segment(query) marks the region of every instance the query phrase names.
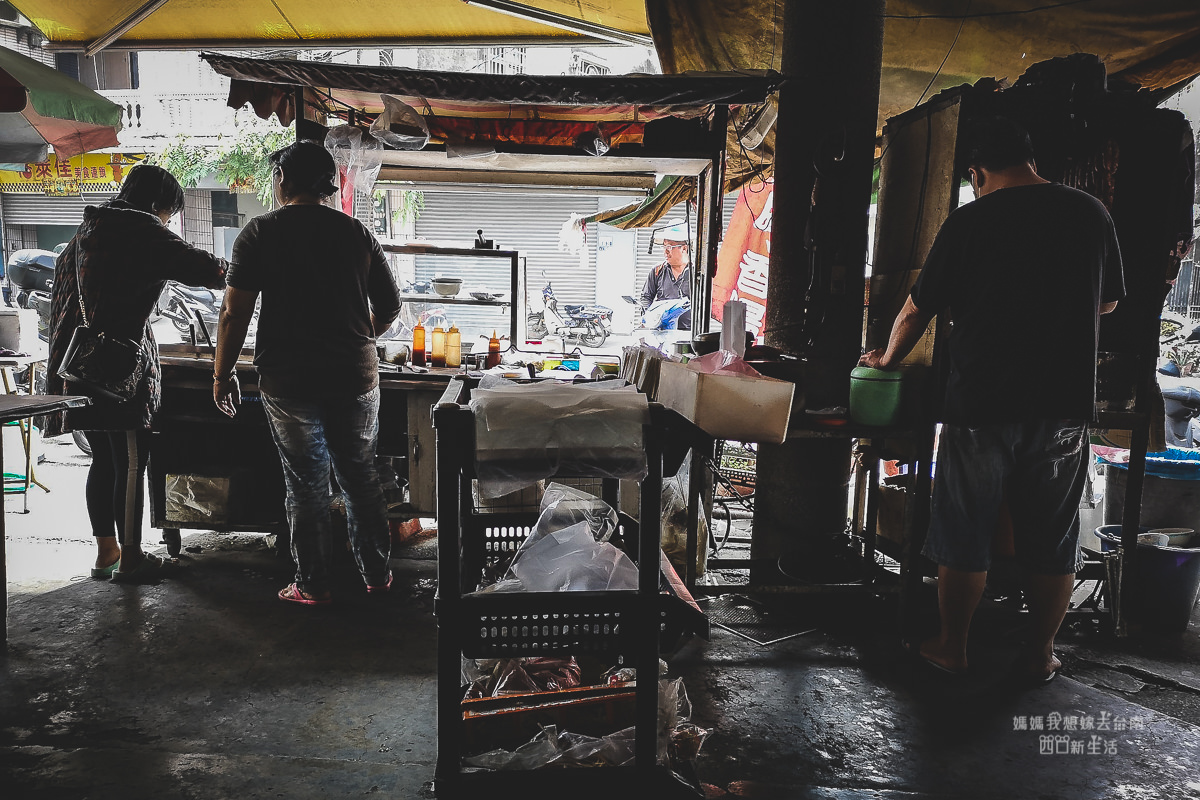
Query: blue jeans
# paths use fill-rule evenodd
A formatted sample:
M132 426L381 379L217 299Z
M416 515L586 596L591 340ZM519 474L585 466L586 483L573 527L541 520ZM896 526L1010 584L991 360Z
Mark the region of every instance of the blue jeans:
M387 582L391 543L384 495L374 461L378 432L379 388L360 396L328 399L261 396L281 460L287 489L286 508L291 538L291 551L296 564L296 583L303 592L320 594L329 590L332 540L330 515L331 467L344 496L351 549L361 574L369 585L380 586Z
M1017 562L1034 574L1059 575L1076 573L1083 566L1078 546L1079 512L1090 452L1084 421L1046 421L988 425L975 427L944 425L940 437L932 500L932 518L922 554L938 564L966 572L985 572L990 568L992 543L1002 502L1007 500L1013 524L1013 541Z

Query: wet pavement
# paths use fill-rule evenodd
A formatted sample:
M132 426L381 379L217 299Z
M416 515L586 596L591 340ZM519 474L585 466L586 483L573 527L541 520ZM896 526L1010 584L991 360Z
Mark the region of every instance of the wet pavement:
M430 797L436 754L436 643L434 542L425 539L397 553L395 590L383 598L367 597L348 562L340 568L333 607L315 610L281 603L274 595L290 579L290 568L259 535L186 531L180 573L154 586L120 586L86 578L93 554L81 495L87 458L60 439L49 443L38 475L53 491L32 490L26 515L20 497L6 497L10 606L8 655L0 661L0 784L4 798L270 798ZM1059 636L1063 675L1035 690L1013 687L1006 674L1022 637L1022 617L1004 602L985 603L972 633L972 675L952 682L930 674L900 655L894 599L833 597L742 598L732 592L709 602L712 619L729 621L732 632L715 626L708 641L687 639L669 656L670 675L683 677L694 722L710 731L695 766L709 797L802 798L1200 798L1200 614L1185 633L1118 640L1090 621L1075 622ZM922 606L933 615L931 585Z

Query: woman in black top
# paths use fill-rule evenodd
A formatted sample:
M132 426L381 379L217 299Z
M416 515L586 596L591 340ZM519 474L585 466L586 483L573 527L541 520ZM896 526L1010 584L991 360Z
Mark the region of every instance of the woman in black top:
M130 170L117 197L97 207L87 207L77 233L55 261L47 382L48 394L84 394L77 385L67 385L57 374L73 332L82 322L79 293L81 286L89 324L109 335L142 342L150 362L134 397L124 402L94 396L92 405L50 415L45 434L52 437L75 430L84 431L93 452L85 491L89 517L98 550L92 578L137 583L160 578L165 561L142 550L140 522L144 500L144 479L153 416L160 404L161 384L157 347L149 320L157 299L168 279L188 285L216 288L224 286L225 261L190 245L165 227L168 220L183 208L183 190L171 175L157 166L139 165Z

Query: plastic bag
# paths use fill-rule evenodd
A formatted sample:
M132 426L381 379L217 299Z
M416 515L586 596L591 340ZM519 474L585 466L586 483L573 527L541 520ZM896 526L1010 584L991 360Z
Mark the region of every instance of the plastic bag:
M380 96L384 109L372 123L369 129L371 136L388 146L400 150L420 150L429 142L430 134L427 124L420 114L412 107L392 96L384 94Z
M496 750L463 759L464 765L495 770L525 770L553 766L619 766L631 764L634 758L635 728L626 728L603 737L592 737L559 730L554 725L547 725L529 742L513 751ZM692 765L711 731L689 722L691 708L682 679L659 681L659 724L657 740L658 761L672 769L678 779L688 785L694 785L680 773L679 769L686 764Z
M673 477L664 479L661 495L661 548L679 574L686 574L687 554L687 498L689 483L690 457L684 459L681 467ZM706 572L709 531L707 516L701 511L698 516L697 531L696 575L701 578Z
M764 377L734 352L718 350L711 353L692 359L687 363L687 367L697 372L726 375L737 375L758 378Z
M595 542L607 542L617 529L618 519L616 511L604 501L584 491L557 483L546 485L540 504L540 516L535 528L535 535L541 535L569 527L580 522L585 522Z
M578 687L581 679L581 670L574 657L539 657L478 660L464 665L463 672L469 683L465 698L499 697L506 694L540 692L549 692Z
M213 477L190 474L168 474L165 478L165 515L167 520L177 522L223 523L228 519L228 506L230 494L230 477Z
M536 592L634 590L638 589L638 570L632 560L621 550L608 542L597 542L592 538L586 523L579 523L534 539L531 535L518 551L505 579L493 587L495 591L523 591Z
M530 592L636 590L638 586L638 568L624 552L607 541L617 529L616 512L602 500L570 487L552 483L547 488L541 504L542 511L529 536L521 543L503 579L482 592Z
M340 125L329 129L326 135L324 146L332 154L342 179L342 190L344 196L347 184L352 185L355 190L368 195L372 193L382 164L383 144L372 137L364 137L362 129L356 126Z

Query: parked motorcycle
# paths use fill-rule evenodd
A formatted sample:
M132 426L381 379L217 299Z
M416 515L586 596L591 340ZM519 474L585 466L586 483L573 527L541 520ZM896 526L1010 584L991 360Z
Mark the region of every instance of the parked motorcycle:
M38 249L21 249L11 255L6 267L4 296L9 305L19 308L38 310L38 333L41 340L47 340L55 261L57 253Z
M1200 381L1180 377L1179 366L1173 362L1167 361L1158 368L1158 379L1164 403L1165 419L1165 441L1168 446L1182 448L1200 448Z
M168 280L160 294L157 304L157 310L160 315L168 320L179 334L186 339L191 338L194 330L197 341L210 344L215 341L221 303L224 295L219 291L201 287L190 287Z
M551 285L548 280L542 292L543 311L529 314L526 321L527 334L530 338L539 339L552 335L561 337L565 344L578 344L587 347L601 347L611 333L613 310L603 305L566 304L560 309Z

